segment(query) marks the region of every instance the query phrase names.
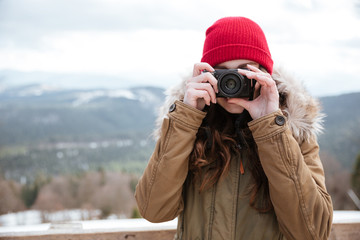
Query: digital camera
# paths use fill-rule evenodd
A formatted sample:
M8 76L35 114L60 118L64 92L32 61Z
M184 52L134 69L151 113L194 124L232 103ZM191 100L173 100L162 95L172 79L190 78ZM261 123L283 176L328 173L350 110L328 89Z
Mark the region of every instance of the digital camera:
M218 88L219 92L215 95L218 97L239 98L248 98L252 99L254 91L255 85L255 80L249 79L245 76L239 74L237 69L218 69L213 72L209 72L218 80Z

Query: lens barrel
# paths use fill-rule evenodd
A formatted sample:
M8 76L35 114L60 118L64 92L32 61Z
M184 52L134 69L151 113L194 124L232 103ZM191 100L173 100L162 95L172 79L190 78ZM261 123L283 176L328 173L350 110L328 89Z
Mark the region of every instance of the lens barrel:
M219 92L216 97L227 97L231 98L248 97L250 96L251 88L250 89L251 84L249 79L244 76L240 74L239 74L237 69L219 69L212 73L218 81L218 86Z

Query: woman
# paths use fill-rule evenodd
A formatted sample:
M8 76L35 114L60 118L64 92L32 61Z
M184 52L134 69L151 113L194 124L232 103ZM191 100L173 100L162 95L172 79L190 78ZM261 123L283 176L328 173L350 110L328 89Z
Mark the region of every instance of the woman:
M332 201L326 190L323 168L320 159L316 135L321 129L321 118L318 103L305 92L301 85L285 74L278 70L273 71L273 64L264 33L258 25L249 19L241 17L229 17L218 20L207 30L202 60L194 66L193 76L171 91L166 105L170 106L166 117L162 118L156 147L145 171L136 188L136 199L142 216L152 222L167 221L178 217L177 239L327 239L330 233L332 218ZM219 87L213 73L219 69L237 69L238 73L256 81L254 94L246 98L230 98L218 97Z

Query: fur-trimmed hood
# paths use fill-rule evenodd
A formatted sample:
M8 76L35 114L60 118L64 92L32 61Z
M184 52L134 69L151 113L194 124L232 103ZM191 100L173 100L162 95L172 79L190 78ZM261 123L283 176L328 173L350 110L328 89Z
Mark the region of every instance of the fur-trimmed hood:
M273 72L272 77L275 81L280 95L280 108L287 119L288 126L296 140L300 143L304 141L308 141L312 136L316 136L323 131L323 119L325 115L320 110L320 104L318 100L309 95L302 83L297 80L282 68L275 66ZM166 91L166 101L160 109L158 117L156 121L156 127L154 134L155 139L159 139L161 123L168 112L169 107L177 100L182 100L184 96L186 78L177 85L170 88Z

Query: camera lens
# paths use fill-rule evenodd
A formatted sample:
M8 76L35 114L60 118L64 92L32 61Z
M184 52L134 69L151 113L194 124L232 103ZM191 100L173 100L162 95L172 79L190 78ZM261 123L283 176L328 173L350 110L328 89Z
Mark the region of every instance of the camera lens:
M231 71L227 71L220 76L219 81L219 91L222 92L223 96L228 97L232 97L238 94L238 93L241 88L241 76L235 72Z
M226 88L230 90L233 90L236 86L236 81L233 79L231 78L227 80L225 84Z
M218 88L219 92L217 93L217 97L240 98L244 97L248 97L250 96L251 88L251 83L249 79L244 76L240 74L239 75L238 69L218 69L213 72L213 76L218 80Z

